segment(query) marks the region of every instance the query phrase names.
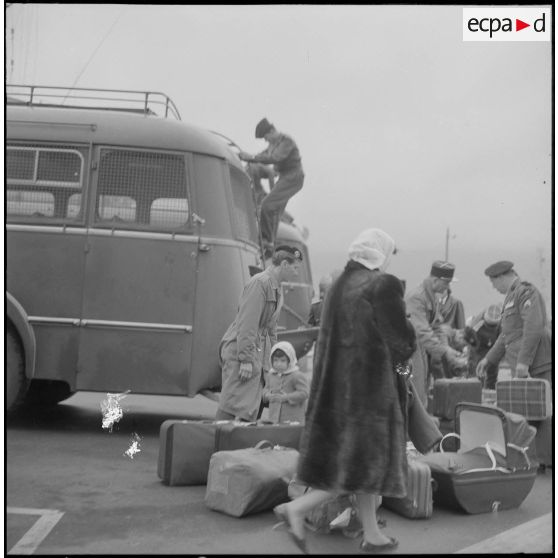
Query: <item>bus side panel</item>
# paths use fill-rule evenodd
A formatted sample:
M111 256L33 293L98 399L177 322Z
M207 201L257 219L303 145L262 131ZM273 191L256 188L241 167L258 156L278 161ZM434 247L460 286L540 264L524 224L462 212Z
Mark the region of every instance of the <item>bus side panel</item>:
M210 244L209 252L201 253L198 274L198 284L195 313L195 327L193 333L193 345L192 368L189 378L188 395L194 395L202 389L208 387L216 387L221 385L221 371L219 361L219 345L223 335L234 319L244 285L248 278L244 271L239 247L216 244Z
M191 334L185 332L141 331L102 327L86 326L81 334L87 341L81 346L79 358L79 372L77 378L77 389L82 390L117 392L123 392L129 389L135 393L170 395L185 395L191 348Z
M63 229L41 227L41 234L37 234L37 228L30 226L28 232L21 225L18 230L10 230L9 224L6 246L7 256L7 289L19 302L27 314L36 336L36 364L35 379L65 380L73 387L77 361L77 350L80 333L78 327L70 325L72 320L79 320L80 314L85 252L84 248L85 238L84 229Z
M82 315L83 323L79 358L78 389L100 390L130 390L140 393L169 394L186 394L191 352L191 334L185 328L192 328L195 291L195 274L197 251L197 237L163 235L146 238L122 231L113 236L104 231L90 230Z

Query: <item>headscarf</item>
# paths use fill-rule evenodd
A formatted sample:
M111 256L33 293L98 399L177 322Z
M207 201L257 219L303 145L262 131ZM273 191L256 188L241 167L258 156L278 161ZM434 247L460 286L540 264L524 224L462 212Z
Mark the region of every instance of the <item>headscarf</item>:
M382 229L371 228L363 231L359 234L349 247L349 258L363 265L371 270L377 269L385 271L394 252L395 248L395 241L386 233Z
M293 346L290 342L286 341L280 341L272 346L270 353L271 360L274 352L278 349L284 352L287 356L289 360L289 365L286 371L283 372L283 374L287 374L292 372L298 370L296 354L295 350ZM269 371L274 372L276 371L273 368Z

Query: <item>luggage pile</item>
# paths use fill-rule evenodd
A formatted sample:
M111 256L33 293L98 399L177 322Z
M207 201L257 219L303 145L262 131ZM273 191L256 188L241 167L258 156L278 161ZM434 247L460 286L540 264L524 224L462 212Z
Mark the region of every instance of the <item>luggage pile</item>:
M463 397L463 385L469 392L468 397L479 398L481 384L451 379L438 389L437 411L446 418L453 404L455 430L446 434L440 443L439 451L421 455L409 441L407 448L407 495L403 498L383 498L383 507L411 519L429 519L433 513L433 506L442 506L473 514L516 508L523 502L533 487L537 473L538 463L529 457L529 450L537 432L522 415L506 411L496 406L467 402L456 402L453 385L458 382L459 397ZM277 505L297 497L310 489L295 479L299 455L298 450L302 428L301 424L272 424L257 422L168 420L161 425L158 476L168 485L206 485L205 503L211 509L237 517L272 509ZM341 495L311 511L305 521L309 528L324 534L338 528L347 536L357 536L362 528L352 495ZM543 397L537 411L527 410L539 416L550 411L548 401ZM456 442L450 449L448 441Z
M250 423L237 421L187 420L167 420L162 423L160 430L158 468L158 475L164 483L170 486L207 485L205 503L211 509L238 517L270 509L279 504L288 501L288 483L295 476L298 459L298 449L302 428L301 423L287 423L273 424L262 421Z
M298 423L271 424L264 421L252 422L200 420L165 420L160 427L158 468L157 473L164 483L171 486L202 485L207 483L210 459L215 452L247 448L252 447L262 440L266 440L276 445L298 449L303 426Z

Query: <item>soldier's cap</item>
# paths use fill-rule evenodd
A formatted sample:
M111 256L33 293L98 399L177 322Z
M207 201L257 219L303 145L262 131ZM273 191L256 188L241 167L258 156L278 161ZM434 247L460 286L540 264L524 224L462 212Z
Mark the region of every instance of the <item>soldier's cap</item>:
M455 281L458 279L454 278L455 266L449 262L438 260L433 262L431 269L430 275L439 278L444 279L450 281Z
M487 267L484 272L486 276L490 278L494 278L508 272L513 269L514 264L509 261L499 261Z
M282 255L288 256L292 259L293 258L302 261L303 259L301 251L297 248L287 245L281 245L276 247L274 253L274 257Z
M270 123L266 118L261 119L256 126L255 131L255 137L258 138L263 138L270 130L274 128L273 124Z

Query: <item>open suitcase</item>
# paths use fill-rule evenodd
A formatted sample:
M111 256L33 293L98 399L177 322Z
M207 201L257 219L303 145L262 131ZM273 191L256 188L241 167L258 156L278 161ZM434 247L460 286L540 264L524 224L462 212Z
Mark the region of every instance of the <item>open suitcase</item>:
M460 446L456 452L443 452L443 439L438 453L432 453L418 458L429 465L434 482L433 500L435 505L446 506L473 514L516 508L522 503L532 489L537 473L537 463L530 463L527 451L535 436L537 430L528 424L525 418L520 415L509 413L491 405L483 405L471 403L459 403L456 408L456 433L450 433L445 436L458 438Z

